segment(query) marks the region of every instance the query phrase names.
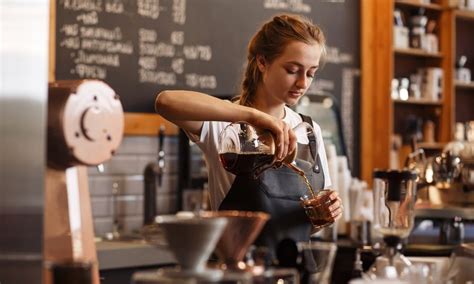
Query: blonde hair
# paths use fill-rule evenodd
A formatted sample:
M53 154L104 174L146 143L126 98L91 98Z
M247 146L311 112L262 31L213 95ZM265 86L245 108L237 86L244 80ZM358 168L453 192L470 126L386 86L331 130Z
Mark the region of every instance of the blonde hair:
M325 46L326 42L325 37L321 29L317 26L311 23L309 19L301 16L284 14L273 17L270 21L266 22L262 27L252 38L248 45L247 64L242 83L240 96L235 99L242 105L251 106L253 97L255 93L257 86L261 79L261 73L257 65L257 55L262 56L266 62L270 63L276 58L281 55L288 44L294 41L299 41L308 44L318 43L322 50L323 56L326 50Z

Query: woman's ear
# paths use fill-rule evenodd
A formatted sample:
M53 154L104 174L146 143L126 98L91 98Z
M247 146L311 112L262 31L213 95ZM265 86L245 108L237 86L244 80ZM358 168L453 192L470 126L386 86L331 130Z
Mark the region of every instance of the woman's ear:
M260 55L257 55L256 58L257 66L260 72L264 72L266 64L266 62L264 56Z

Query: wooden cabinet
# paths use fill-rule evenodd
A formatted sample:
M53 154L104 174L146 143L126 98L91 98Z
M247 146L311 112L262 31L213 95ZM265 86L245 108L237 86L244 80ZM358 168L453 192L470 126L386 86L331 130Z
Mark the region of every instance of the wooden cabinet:
M398 155L399 166L403 167L403 162L410 151L409 140L410 125L415 121L434 125L434 141L418 144L430 152L440 151L447 142L451 140L455 121L474 120L474 85L470 84L459 84L454 79L456 58L462 54L468 57L468 68L474 71L474 27L473 12L459 11L449 6L450 0L432 0L430 4L425 4L420 0L368 0L361 2L362 81L361 104L362 109L361 150L361 174L363 179L371 181L373 168L390 168L390 155L394 137L402 137L403 146ZM421 48L395 47L394 36L394 11L401 12L404 17L406 27L409 16L419 12L420 8L424 10L423 14L433 21L435 27L432 33L436 35L439 45L438 50L428 52ZM415 74L421 70L440 70L443 75L440 97L420 97L398 98L391 95L392 79L410 78L411 74Z
M459 60L462 55L466 56L468 59L465 67L471 71L471 82L460 81L455 78L454 83L454 102L455 106L454 110L454 120L457 122L464 122L474 120L474 11L460 10L456 10L454 13L455 20L454 21L454 33L453 37L455 45L455 61Z

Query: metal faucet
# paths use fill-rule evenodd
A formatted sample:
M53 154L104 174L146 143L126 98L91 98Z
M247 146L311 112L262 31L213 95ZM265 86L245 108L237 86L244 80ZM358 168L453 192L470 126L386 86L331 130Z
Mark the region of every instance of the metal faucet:
M158 135L158 153L157 162L152 162L148 164L145 168L144 173L144 215L143 217L144 221L144 225L153 224L156 214L156 194L157 188L160 188L162 184L162 177L165 164L164 140L165 132L165 127L162 125L159 130Z
M113 239L119 239L120 237L120 224L118 214L118 198L119 192L118 183L114 182L112 186L113 186L112 193L113 213L113 222L112 231Z
M100 173L104 173L105 169L104 165L102 162L100 165L99 163L96 167L98 172Z
M121 228L118 215L118 198L117 198L119 194L119 186L117 182L112 183L112 217L113 219L112 230L113 231L106 233L105 238L110 241L113 240L119 240L121 236L120 230Z

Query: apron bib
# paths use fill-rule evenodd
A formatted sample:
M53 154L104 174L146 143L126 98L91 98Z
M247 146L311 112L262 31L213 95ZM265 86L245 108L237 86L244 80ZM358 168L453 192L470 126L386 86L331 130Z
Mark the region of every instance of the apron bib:
M296 242L309 241L312 225L300 203L300 197L310 194L304 180L299 174L285 166L276 169L272 168L265 170L258 178L254 179L252 174L237 175L228 193L219 207L219 210L262 211L270 214L271 216L256 241L254 245L267 247L272 258L274 258L276 248L281 241L289 238ZM314 191L320 191L324 186L324 175L321 170L321 163L317 151L316 141L314 137L308 137L310 141L309 145L298 144L298 154L295 162L297 167L304 171Z

